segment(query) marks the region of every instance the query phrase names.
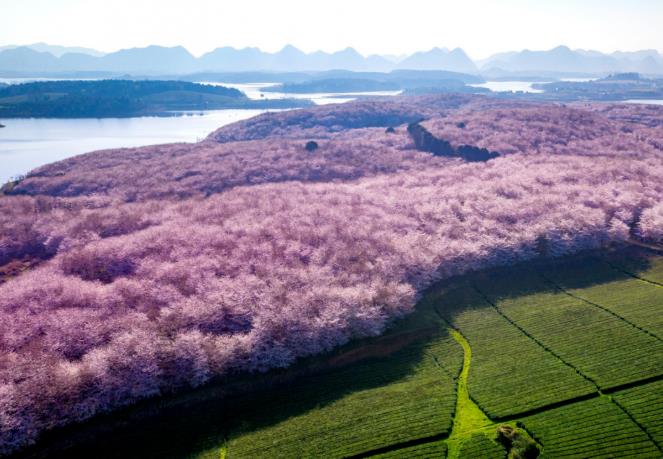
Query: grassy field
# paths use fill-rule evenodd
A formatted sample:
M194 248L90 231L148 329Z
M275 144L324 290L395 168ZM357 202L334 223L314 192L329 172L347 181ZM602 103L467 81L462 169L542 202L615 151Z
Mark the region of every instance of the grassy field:
M69 446L61 456L118 457L274 458L278 457L481 458L519 457L517 449L496 441L501 425L515 430L545 457L663 457L663 343L660 337L663 308L663 257L644 250L630 250L486 271L443 282L427 293L413 314L398 322L384 336L350 344L328 355L311 359L320 369L313 374L255 393L224 399L188 394L192 402L161 410L158 416L131 423L132 412L114 416L123 426ZM63 450L41 445L28 451L28 457L57 456ZM272 373L254 378L275 379Z

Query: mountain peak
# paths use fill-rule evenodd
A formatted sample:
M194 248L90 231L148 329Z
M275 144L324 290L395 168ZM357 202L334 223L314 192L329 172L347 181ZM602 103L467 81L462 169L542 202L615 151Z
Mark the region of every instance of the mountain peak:
M646 50L631 52L615 52L608 54L593 50L571 49L565 45L561 45L548 50L538 51L525 50L514 53L502 53L492 56L483 62L482 69L498 68L507 72L527 72L531 74L552 73L556 75L572 74L595 75L618 72L663 73L663 60L657 52L648 54Z
M291 53L304 54L301 50L294 46L290 44L286 44L277 54L286 53Z
M334 53L333 54L337 56L360 57L362 57L360 53L353 48L351 47L346 47L345 49L338 51Z
M462 56L467 56L467 53L461 48L459 47L457 47L448 53Z
M560 52L571 53L572 51L568 46L564 45L560 45L550 50L553 52Z
M398 68L413 70L443 70L464 73L476 73L477 69L475 64L469 58L460 48L456 48L452 53L446 48L435 47L428 51L416 53L403 60L398 64Z

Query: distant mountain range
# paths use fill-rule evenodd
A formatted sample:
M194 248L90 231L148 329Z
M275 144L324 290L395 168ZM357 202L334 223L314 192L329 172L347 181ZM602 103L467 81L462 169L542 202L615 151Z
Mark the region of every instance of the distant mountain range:
M595 51L575 50L562 46L546 51L529 51L500 53L480 61L473 62L462 49L435 48L407 56L362 55L351 47L331 54L321 51L306 53L289 44L276 53L264 52L257 48L244 48L220 47L197 58L182 47L168 47L154 46L126 49L106 54L88 48L64 47L39 43L34 45L0 47L0 73L7 75L24 75L29 76L73 72L100 72L141 75L180 75L203 72L238 72L257 71L280 72L341 70L383 72L400 69L417 70L439 70L499 77L526 75L531 76L562 75L602 75L619 72L637 72L645 74L663 74L663 57L656 50L647 50L606 54Z
M78 47L69 47L53 45L49 45L41 42L23 46L39 52L47 52L54 55L56 57L60 57L65 54L70 53L77 53L86 54L99 57L107 54L90 48ZM0 51L22 47L18 45L9 45L7 46L0 46Z
M482 72L500 71L515 73L526 73L535 74L540 73L559 72L585 74L600 74L622 72L637 72L645 74L663 74L663 57L655 50L644 50L633 52L615 52L611 54L606 54L595 51L573 50L565 46L559 46L547 51L535 51L525 50L518 52L499 53L479 62Z

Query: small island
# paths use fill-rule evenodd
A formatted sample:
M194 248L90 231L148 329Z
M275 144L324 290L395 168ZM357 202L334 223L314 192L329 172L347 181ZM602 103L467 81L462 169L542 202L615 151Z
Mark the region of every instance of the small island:
M470 93L491 92L484 88L480 88L469 85L486 82L483 78L475 75L444 71L396 70L388 73L370 72L346 72L342 71L328 72L302 80L284 81L280 84L261 89L265 92L277 92L289 94L328 93L342 94L361 93L370 93L384 91L400 91L406 94L446 93L451 92Z
M292 99L266 100L252 100L237 89L179 81L121 80L100 80L98 81L56 81L28 83L8 86L0 88L0 117L7 118L39 117L62 118L130 117L139 116L172 116L184 111L214 110L221 109L279 109L304 107L312 105L311 101Z
M650 100L663 99L663 79L646 78L637 73L618 73L599 79L587 81L559 81L548 83L533 83L533 88L544 91L542 93L532 94L527 94L526 97L537 99L543 99L559 101L580 101L584 100L603 101Z
M329 78L323 79L300 82L285 83L269 87L263 88L264 92L278 92L298 94L313 93L341 93L345 92L349 93L383 91L397 91L402 88L397 82L391 81L382 81L370 79L358 78Z

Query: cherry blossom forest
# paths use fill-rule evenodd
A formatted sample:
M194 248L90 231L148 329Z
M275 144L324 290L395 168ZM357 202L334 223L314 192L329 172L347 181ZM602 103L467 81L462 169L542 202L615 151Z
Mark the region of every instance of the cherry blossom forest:
M634 239L644 242L663 242L663 107L632 105L545 105L472 96L445 95L371 100L267 114L221 128L198 144L174 144L88 153L34 170L22 182L6 186L0 201L0 265L23 262L31 267L0 285L0 456L36 441L41 432L145 399L200 385L226 375L288 366L300 357L325 352L352 339L380 334L392 321L412 311L420 292L437 280L477 269L540 257L554 257ZM500 155L487 161L469 162L416 150L406 128L414 121L453 146L483 147ZM310 151L303 146L312 139L319 147Z

